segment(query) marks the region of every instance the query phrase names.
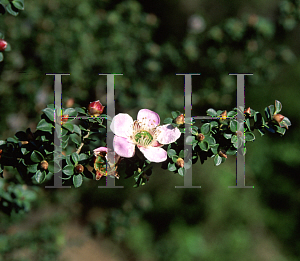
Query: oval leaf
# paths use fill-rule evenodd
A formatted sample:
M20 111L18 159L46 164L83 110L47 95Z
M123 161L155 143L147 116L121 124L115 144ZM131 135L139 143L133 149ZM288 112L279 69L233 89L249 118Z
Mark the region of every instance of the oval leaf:
M42 171L38 170L35 175L35 178L38 183L42 183L45 179L46 178L46 174L45 171Z
M32 152L31 157L30 157L33 162L40 162L44 160L44 156L38 151L37 152L36 150Z
M80 175L74 175L73 178L73 183L75 188L77 188L81 186L83 181L82 175L78 174Z

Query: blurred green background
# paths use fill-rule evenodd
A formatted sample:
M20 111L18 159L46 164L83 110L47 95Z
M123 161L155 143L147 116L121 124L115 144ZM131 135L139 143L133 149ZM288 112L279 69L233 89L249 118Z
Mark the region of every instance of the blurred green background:
M282 102L282 114L291 120L292 125L284 137L268 134L262 137L257 133L255 142L247 144L246 165L246 185L253 185L255 189L227 189L235 183L235 160L233 156L219 167L213 167L213 160L193 165L193 183L202 189L174 189L183 183L182 177L160 169L158 164L146 186L134 189L132 180L119 179L116 183L125 189L97 189L98 185L105 185L105 180L85 182L83 187L76 189L53 190L34 189L37 195L30 212L25 214L0 215L0 260L18 261L33 260L122 260L126 261L203 260L300 260L300 196L299 103L300 65L299 58L300 29L299 22L300 14L299 1L278 1L264 0L246 1L186 0L138 1L56 0L46 1L38 0L33 2L25 1L25 9L16 17L6 14L0 17L0 28L13 51L4 53L4 60L0 65L0 135L3 140L28 127L34 130L40 118L41 110L54 101L53 78L45 73L71 73L62 77L63 91L63 106L87 106L91 101L99 100L106 105L106 78L98 73L124 73L115 77L115 90L116 112L129 113L134 119L139 109L146 108L156 111L163 119L170 116L171 110L184 110L184 78L175 73L202 73L193 77L192 116L205 115L208 108L229 110L236 106L236 77L227 73L254 73L246 77L245 92L245 105L263 113L264 108L278 100Z

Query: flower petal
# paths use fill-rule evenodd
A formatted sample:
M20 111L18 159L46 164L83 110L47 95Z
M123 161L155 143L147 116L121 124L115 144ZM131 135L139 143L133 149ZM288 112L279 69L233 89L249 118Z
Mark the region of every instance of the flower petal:
M167 144L175 142L181 135L181 134L180 130L176 127L174 127L170 124L165 124L167 125L159 126L158 129L160 132L160 133L157 138L157 141L162 144Z
M129 158L134 156L135 152L135 145L128 140L128 139L121 137L115 135L114 137L113 144L114 150L119 156Z
M140 150L144 155L150 162L155 162L157 163L165 161L167 158L167 152L163 149L159 147L150 147L146 148L142 147L139 147Z
M104 152L106 154L108 150L107 149L106 147L100 147L93 150L95 156L97 157L99 153Z
M145 121L146 120L149 127L152 128L156 127L160 122L160 118L158 114L157 113L147 109L142 109L138 112L137 119L137 120L141 121Z
M126 138L132 135L133 127L133 120L131 116L127 114L123 113L120 113L115 116L114 117L111 123L110 128L115 135Z

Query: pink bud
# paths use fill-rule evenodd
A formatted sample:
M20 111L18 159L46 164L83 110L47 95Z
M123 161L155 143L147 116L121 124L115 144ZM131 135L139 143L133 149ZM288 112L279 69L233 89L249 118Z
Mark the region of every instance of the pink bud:
M93 116L100 116L102 114L105 107L105 106L102 105L99 100L97 101L91 102L88 107L88 113Z
M5 50L6 49L8 44L7 43L5 40L1 39L0 40L0 50L1 52Z

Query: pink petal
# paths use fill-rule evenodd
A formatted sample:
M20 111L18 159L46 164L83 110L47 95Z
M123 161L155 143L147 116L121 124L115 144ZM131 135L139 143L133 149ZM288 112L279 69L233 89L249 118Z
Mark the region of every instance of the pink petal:
M159 126L158 129L160 132L160 134L158 136L157 141L162 144L167 144L175 142L181 135L181 134L180 130L176 127L174 127L170 124L166 124L168 125Z
M110 128L115 135L126 138L131 135L132 135L133 127L133 120L131 116L127 114L123 113L119 113L114 117L110 126Z
M135 152L135 145L128 140L128 139L121 137L115 135L114 137L113 144L114 150L119 156L129 158L134 156Z
M95 156L96 156L101 152L106 152L107 154L107 148L105 147L100 147L93 150Z
M157 163L165 161L167 158L167 152L163 149L159 147L150 147L146 148L142 147L139 147L140 150L144 155L150 162L155 162Z
M137 120L141 121L146 120L148 122L148 126L152 128L158 126L160 122L160 118L158 114L150 110L146 109L142 109L138 112L137 119Z

